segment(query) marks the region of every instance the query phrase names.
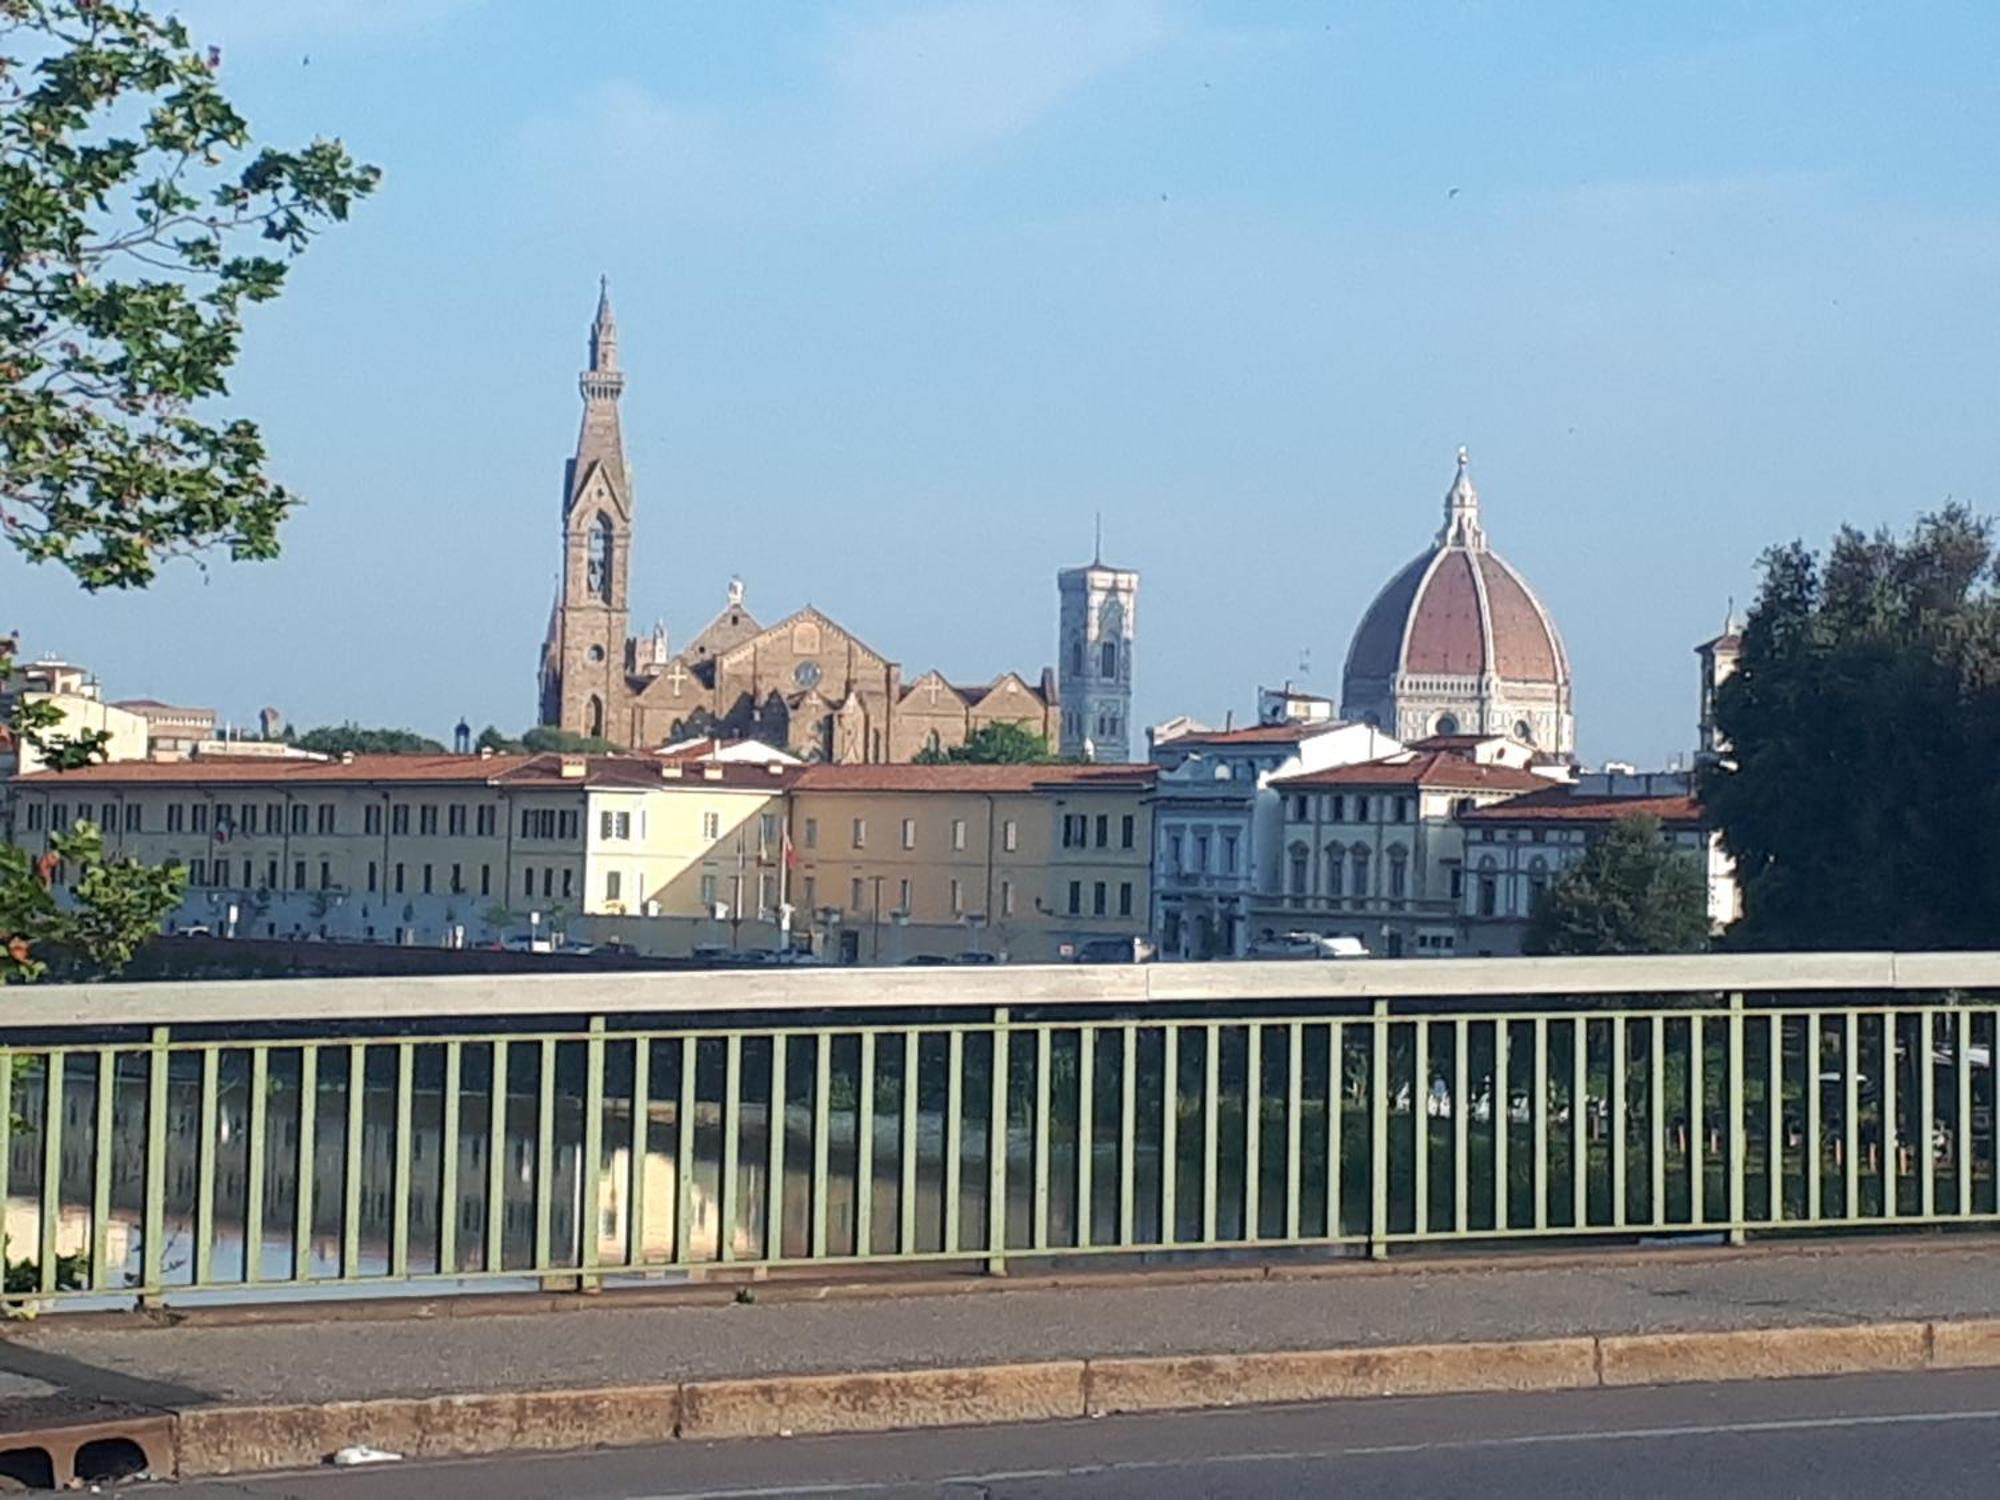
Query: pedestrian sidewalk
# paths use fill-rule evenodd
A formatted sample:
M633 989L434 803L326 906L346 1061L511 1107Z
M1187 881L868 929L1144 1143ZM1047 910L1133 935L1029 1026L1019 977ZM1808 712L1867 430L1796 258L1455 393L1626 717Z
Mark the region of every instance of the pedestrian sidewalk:
M1210 1388L1207 1400L1161 1398L1167 1406L1283 1398L1290 1386L1259 1387L1220 1361L1268 1355L1296 1374L1304 1351L1339 1351L1368 1391L1396 1386L1388 1355L1355 1364L1360 1354L1425 1346L1483 1346L1476 1367L1504 1381L1508 1346L1535 1346L1547 1355L1504 1388L1606 1382L1604 1342L1658 1334L1729 1334L1894 1325L1864 1358L1884 1369L1931 1362L1932 1324L2000 1318L2000 1240L1962 1236L1757 1247L1256 1268L1210 1274L1080 1272L1049 1279L975 1279L830 1287L761 1282L748 1304L717 1287L504 1299L461 1299L285 1310L281 1317L230 1308L156 1324L136 1316L49 1315L0 1336L0 1379L46 1383L70 1400L139 1403L182 1414L394 1400L511 1395L599 1396L600 1430L586 1410L569 1414L557 1435L572 1444L622 1440L604 1411L656 1404L636 1428L660 1437L684 1430L684 1404L701 1383L755 1382L769 1392L822 1388L785 1377L974 1371L1152 1362ZM931 1421L985 1420L976 1391L945 1384ZM526 1438L518 1410L505 1431L462 1440L440 1435L436 1451L493 1451ZM904 1381L889 1418L908 1413L918 1385ZM852 1386L838 1401L860 1426L864 1401ZM665 1420L662 1392L673 1391L673 1432L652 1431ZM459 1404L491 1427L494 1407ZM1745 1374L1793 1373L1764 1359ZM2000 1363L2000 1325L1982 1332Z

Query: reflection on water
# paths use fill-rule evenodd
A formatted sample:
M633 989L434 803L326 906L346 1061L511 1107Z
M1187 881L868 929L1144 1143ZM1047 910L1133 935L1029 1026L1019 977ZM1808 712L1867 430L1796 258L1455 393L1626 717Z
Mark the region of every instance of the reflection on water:
M444 1048L433 1044L411 1048L406 1160L398 1162L399 1047L366 1047L357 1090L348 1074L356 1053L344 1045L317 1049L308 1127L300 1048L270 1047L262 1101L262 1166L251 1183L252 1058L245 1048L219 1054L205 1129L202 1058L175 1052L168 1067L161 1265L166 1286L195 1283L198 1233L208 1246L204 1284L243 1282L247 1239L255 1232L257 1280L389 1276L402 1206L408 1271L421 1275L577 1267L583 1235L594 1232L602 1266L766 1258L771 1148L770 1042L748 1038L741 1049L734 1110L725 1109L723 1044L703 1042L696 1057L684 1202L679 1042L651 1043L641 1139L634 1143L633 1043L607 1044L595 1200L586 1213L584 1044L510 1046L498 1140L494 1133L491 1046L462 1045L453 1134L447 1140ZM785 1131L778 1258L908 1251L984 1250L988 1234L990 1056L969 1047L961 1060L956 1117L942 1037L926 1037L914 1120L904 1121L901 1039L874 1067L865 1248L856 1189L863 1157L859 1059L835 1039L827 1061L824 1142L816 1142L814 1041L792 1039L781 1089ZM55 1247L59 1256L92 1256L95 1201L104 1201L102 1288L137 1285L143 1278L149 1054L121 1053L110 1085L108 1159L99 1162L100 1054L66 1056L56 1121L47 1120L47 1074L41 1063L15 1080L14 1109L30 1126L14 1132L8 1154L7 1247L14 1261L37 1257L50 1126L57 1146ZM1027 1248L1036 1233L1037 1175L1023 1089L1011 1090L1006 1242ZM1107 1075L1112 1095L1092 1139L1092 1235L1102 1243L1121 1232L1115 1059ZM1131 1146L1133 1235L1142 1242L1159 1236L1160 1146L1156 1078L1150 1120L1138 1123ZM1044 1244L1076 1243L1077 1139L1073 1128L1047 1148ZM1201 1133L1195 1119L1180 1131L1182 1233L1200 1233ZM1240 1170L1220 1165L1219 1233L1241 1233ZM546 1182L548 1258L537 1264L539 1189ZM199 1223L203 1171L212 1174L212 1212ZM544 1056L553 1058L548 1121L542 1120ZM824 1154L824 1201L815 1196L816 1155ZM453 1196L444 1199L447 1152L455 1163ZM347 1142L354 1126L360 1149L350 1164ZM301 1236L301 1179L310 1183Z

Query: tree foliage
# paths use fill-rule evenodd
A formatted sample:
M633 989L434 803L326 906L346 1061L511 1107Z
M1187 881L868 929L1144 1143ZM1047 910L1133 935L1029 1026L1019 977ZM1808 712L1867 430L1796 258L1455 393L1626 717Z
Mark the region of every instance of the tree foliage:
M598 754L618 752L621 748L615 742L603 737L585 735L552 726L536 726L525 731L513 748L535 754L557 752L574 754L583 753Z
M443 753L445 748L442 743L407 729L365 727L349 722L336 726L319 726L297 736L294 742L300 749L322 755L363 754L398 754Z
M1035 733L1022 722L1002 722L983 726L973 731L964 744L941 750L926 749L918 754L916 761L921 764L965 763L970 764L1036 764L1053 762L1056 758L1051 752L1046 737Z
M1962 948L2000 945L2000 861L1983 832L2000 812L1995 733L2000 731L2000 615L1992 521L1953 505L1919 520L1907 538L1843 528L1823 561L1798 541L1765 554L1759 598L1747 619L1738 669L1716 694L1715 716L1729 754L1704 774L1702 796L1737 863L1745 910L1731 940L1760 948Z
M356 164L337 141L316 140L296 151L252 147L248 126L219 90L220 53L198 51L179 22L115 0L0 0L0 533L29 559L65 566L87 589L144 586L164 556L218 547L239 558L268 558L278 551L277 527L297 499L265 474L265 447L253 422L214 411L237 353L245 306L277 296L290 258L376 186L378 170Z
M1698 951L1706 946L1709 932L1705 870L1697 856L1663 842L1659 820L1646 815L1620 819L1545 891L1535 905L1523 943L1528 952L1539 954L1636 954Z

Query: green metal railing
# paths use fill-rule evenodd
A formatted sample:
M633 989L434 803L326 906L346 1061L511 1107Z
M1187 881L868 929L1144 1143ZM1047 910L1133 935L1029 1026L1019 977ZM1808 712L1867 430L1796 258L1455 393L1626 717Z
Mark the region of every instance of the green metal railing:
M590 1288L634 1277L959 1260L988 1268L1088 1255L1371 1254L1436 1242L1719 1235L1993 1221L1996 1202L1996 1005L1960 992L1904 991L1852 999L1791 993L1463 1001L1317 996L1228 1006L1076 1000L1026 1007L868 1008L745 1018L586 1015L557 1025L502 1015L385 1033L377 1022L291 1034L274 1021L258 1028L60 1029L0 1046L0 1203L5 1202L10 1294L48 1300L290 1297L523 1282Z

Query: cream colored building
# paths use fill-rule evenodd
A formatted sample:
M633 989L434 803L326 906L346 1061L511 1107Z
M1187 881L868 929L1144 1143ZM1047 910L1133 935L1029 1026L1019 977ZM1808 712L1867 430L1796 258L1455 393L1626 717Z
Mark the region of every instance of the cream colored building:
M1294 931L1357 937L1379 956L1433 956L1457 951L1464 894L1465 833L1458 818L1471 809L1550 788L1550 780L1527 770L1449 749L1408 750L1382 759L1278 777L1269 784L1282 798L1283 822L1278 881L1266 889L1253 912L1254 944Z
M188 868L188 894L168 925L240 935L456 946L567 932L572 938L641 930L649 951L684 952L701 941L774 941L776 892L787 767L756 765L678 765L645 758L546 755L362 756L333 761L208 758L187 761L115 763L16 779L15 842L40 851L53 831L87 819L104 828L110 851Z
M1140 939L1149 927L1153 767L1127 765L945 765L808 766L790 789L791 895L800 923L827 957L840 962L885 963L977 953L1012 962L1063 962L1095 939Z
M19 665L5 681L0 681L0 717L10 713L16 703L46 705L60 715L60 723L39 732L49 739L74 739L87 733L105 734L104 756L113 761L143 760L149 752L149 725L144 716L103 700L100 687L87 671L68 663L47 660ZM44 769L45 757L33 744L0 746L0 777L31 774Z

